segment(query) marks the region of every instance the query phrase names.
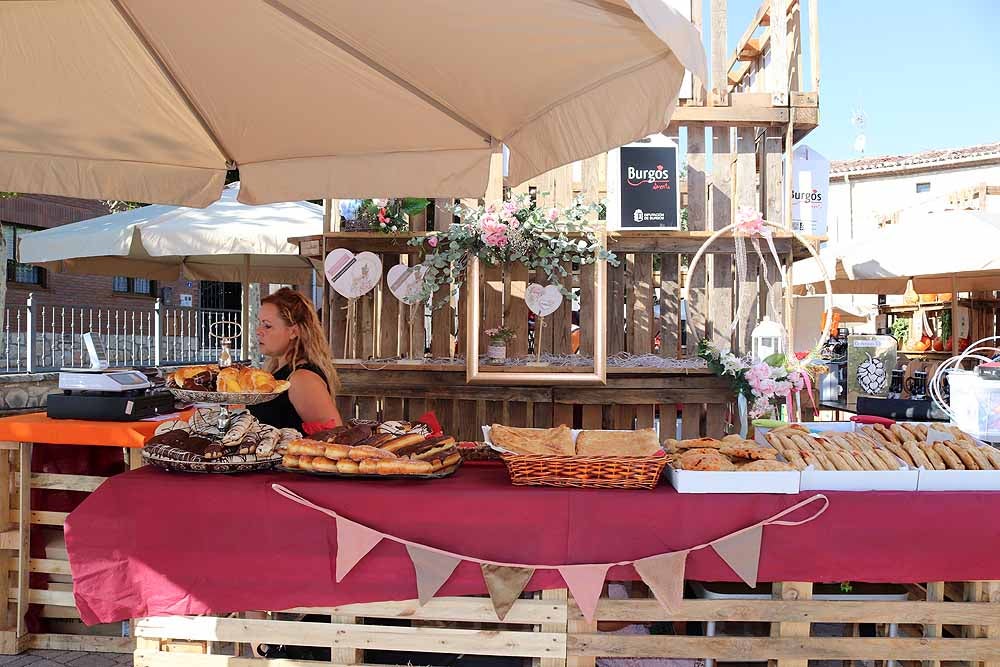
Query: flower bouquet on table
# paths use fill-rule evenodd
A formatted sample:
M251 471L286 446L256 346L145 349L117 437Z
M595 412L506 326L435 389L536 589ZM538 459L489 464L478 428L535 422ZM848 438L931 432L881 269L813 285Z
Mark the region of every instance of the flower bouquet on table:
M430 298L442 285L451 284L456 292L461 287L470 258L475 257L491 266L519 262L531 270L542 269L550 283L557 286L565 297L575 300L576 296L562 281L570 275L564 264L588 265L600 260L618 266L618 259L604 247L598 235L598 226L589 219L597 220L600 204L586 204L578 197L569 208L539 208L528 195L518 195L510 200L477 207L458 205L449 208L460 220L447 229L409 242L414 245L426 244L428 254L424 262L428 269L418 301ZM433 306L443 305L448 299L443 299Z
M360 199L344 200L340 202L340 214L344 222L344 231L374 231L391 234L409 231L409 217L424 212L430 203L429 199L419 198L374 198L372 199Z
M790 405L791 398L804 390L811 391L812 379L812 354L789 357L784 354L773 354L760 361L755 361L748 355L738 356L728 350L718 348L707 340L701 340L698 349L698 356L706 360L709 370L722 377L728 377L741 405L744 401L750 419L771 418L776 415L782 402Z

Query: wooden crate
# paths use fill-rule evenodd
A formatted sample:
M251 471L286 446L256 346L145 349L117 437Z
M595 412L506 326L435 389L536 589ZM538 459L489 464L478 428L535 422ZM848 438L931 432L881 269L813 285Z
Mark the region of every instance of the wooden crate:
M487 598L438 598L421 608L413 601L351 605L337 608L290 610L330 616L330 622L299 622L285 612L258 619L202 617L138 619L135 667L222 665L299 666L324 663L249 659L240 646L262 643L330 647L332 664L364 664L364 650L401 650L401 665L410 652L442 653L531 658L537 665L590 667L597 657L650 657L707 658L730 661L775 660L779 667L805 666L808 659L846 660L969 661L980 666L1000 662L1000 582L932 583L915 589L911 600L894 602L813 600L811 583L786 582L773 584L771 600L684 600L677 613L667 613L654 599L600 600L594 622L587 622L565 590L551 590L517 602L504 623L498 623ZM810 637L812 623L896 625L900 636L858 637L854 631L842 637ZM770 636L701 636L702 622L770 623ZM597 631L599 623L670 623L677 634L619 635ZM380 619L408 619L408 627L380 624ZM946 590L953 589L959 601L945 601ZM180 644L190 649L181 655L175 653Z
M14 654L30 649L42 649L110 652L131 652L136 645L130 637L106 634L122 627L120 623L89 630L83 625L73 597L70 570L64 547L55 546L47 558L32 558L29 547L32 534L47 527L61 530L67 516L66 512L33 511L28 500L32 489L93 492L107 478L98 476L30 472L32 443L0 442L0 484L9 492L0 496L0 592L9 603L0 607L0 654ZM50 623L54 621L74 632L46 633L28 633L25 620L29 605L41 605L41 617ZM41 588L31 588L29 574L51 575L59 581L50 581ZM124 450L126 463L133 468L142 464L138 449Z

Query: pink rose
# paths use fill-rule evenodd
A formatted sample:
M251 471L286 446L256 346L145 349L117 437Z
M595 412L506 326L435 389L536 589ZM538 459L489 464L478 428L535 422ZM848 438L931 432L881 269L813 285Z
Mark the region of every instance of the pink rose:
M770 378L760 379L758 386L759 391L764 397L774 395L777 383Z
M499 216L501 220L508 223L516 219L515 214L518 207L514 202L508 201L502 205Z
M436 236L429 236L427 239L427 244L432 248L436 248L438 244L438 237Z
M755 210L750 207L741 207L737 214L737 226L738 230L748 234L762 234L764 231L764 221L760 212Z
M480 223L481 235L483 242L492 247L502 248L506 246L508 242L507 234L508 226L486 215Z
M559 210L555 208L550 208L545 218L551 223L555 223L559 218L560 214Z

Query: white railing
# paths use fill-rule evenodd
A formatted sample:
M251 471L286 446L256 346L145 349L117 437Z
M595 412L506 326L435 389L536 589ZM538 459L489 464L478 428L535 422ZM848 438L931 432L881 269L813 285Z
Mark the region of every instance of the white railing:
M38 305L30 294L27 305L6 307L0 350L0 373L46 372L65 367L83 367L89 363L82 337L87 331L96 334L106 345L110 366L152 366L210 362L218 359L222 336L231 338L233 356L239 356L240 340L237 334L241 311L164 307L158 299L149 307L107 307Z

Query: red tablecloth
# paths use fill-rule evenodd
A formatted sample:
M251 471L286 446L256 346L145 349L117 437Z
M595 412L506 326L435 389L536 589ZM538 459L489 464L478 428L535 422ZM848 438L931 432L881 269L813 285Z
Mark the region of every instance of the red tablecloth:
M693 546L757 522L811 495L681 495L665 484L653 491L581 490L511 486L503 468L467 466L451 478L433 481L345 480L276 473L241 476L182 475L144 468L110 478L67 518L66 533L77 604L86 623L107 622L146 615L199 614L410 599L417 595L412 567L402 546L384 540L339 584L334 584L335 520L276 495L269 486L277 481L309 500L383 532L450 551L500 561L548 564L615 562ZM1000 579L1000 526L993 520L1000 508L1000 492L909 493L905 492L829 493L830 507L822 517L801 527L765 527L760 572L760 581L836 581L911 582ZM736 576L710 548L688 557L688 579L736 582ZM478 565L462 563L442 590L442 595L486 593ZM536 572L528 590L565 587L557 571ZM630 566L612 569L609 578L634 579Z

